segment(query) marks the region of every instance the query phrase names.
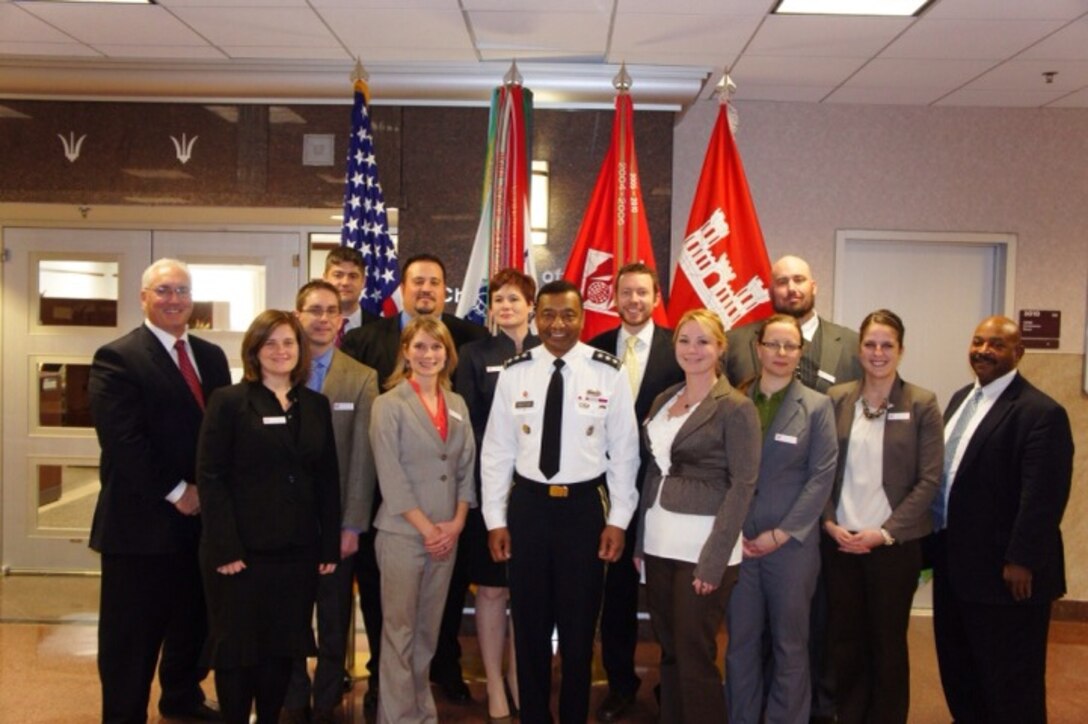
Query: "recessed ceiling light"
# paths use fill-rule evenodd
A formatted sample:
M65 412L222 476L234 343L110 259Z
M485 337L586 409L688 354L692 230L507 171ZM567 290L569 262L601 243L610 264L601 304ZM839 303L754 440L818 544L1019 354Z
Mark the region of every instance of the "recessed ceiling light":
M781 0L772 13L779 14L809 14L875 16L911 16L916 15L933 0Z

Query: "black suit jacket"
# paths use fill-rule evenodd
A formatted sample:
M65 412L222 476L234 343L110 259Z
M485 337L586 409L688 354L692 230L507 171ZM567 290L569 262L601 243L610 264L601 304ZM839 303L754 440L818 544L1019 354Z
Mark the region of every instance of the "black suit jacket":
M301 385L295 389L297 397L291 413L297 415L298 431L295 436L286 422L286 414L272 393L259 382L243 382L217 391L209 402L200 437L197 470L204 522L203 558L214 568L255 554L317 548L321 562L339 563L340 503L339 468L328 398Z
M1001 575L1005 562L1028 567L1033 573L1031 603L1047 603L1065 594L1064 555L1060 524L1070 491L1074 448L1069 419L1065 409L1018 374L975 429L961 458L948 500L946 539L948 583L960 599L979 603L1014 604ZM945 413L945 425L973 388L969 385L954 394Z
M199 538L200 517L183 515L165 498L182 480L196 484L195 464L198 433L204 415L169 353L147 327L143 325L95 352L88 384L92 415L101 450L100 469L102 485L92 523L90 547L105 554L163 554L195 549ZM230 384L230 374L226 356L218 346L189 335L189 343L200 374L206 401L217 388Z
M656 397L667 388L684 380L684 374L676 361L674 349L672 342L673 330L655 325L649 355L635 402L635 413L638 424L643 425ZM602 333L590 340L587 344L616 356L620 327ZM640 435L640 464L636 482L640 493L650 454L642 435Z
M394 371L401 335L400 314L390 317L386 317L349 331L343 339L341 350L358 361L377 370L382 387ZM457 349L468 342L489 337L488 330L484 327L444 313L440 318L450 331L454 344Z

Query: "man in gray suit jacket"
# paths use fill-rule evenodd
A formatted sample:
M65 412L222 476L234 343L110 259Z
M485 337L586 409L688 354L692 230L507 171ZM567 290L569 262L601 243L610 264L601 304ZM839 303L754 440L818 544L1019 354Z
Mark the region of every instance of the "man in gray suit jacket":
M297 295L295 315L302 325L311 354L311 372L307 386L324 394L329 400L338 455L342 513L340 554L342 560L353 556L358 548L358 536L370 526L375 491L375 467L368 436L372 403L377 395L377 373L373 369L354 360L334 347L341 324L341 310L337 289L326 281L314 280L303 286ZM296 662L285 703L284 718L287 722L332 722L343 691L344 662L352 611L351 593L352 566L342 564L335 573L320 578L316 603L318 616L318 660L311 692L304 658ZM312 694L313 717L308 717Z
M805 348L797 375L807 387L825 393L833 385L860 379L861 371L857 358L859 339L857 333L817 315L814 307L817 288L807 261L795 256L784 256L772 265L772 302L775 312L795 316L800 323L805 341ZM759 365L755 349L755 338L760 322L756 322L728 331L727 376L733 385L738 386L759 374Z
M775 312L795 316L800 323L805 342L802 358L797 369L797 376L806 387L825 393L831 386L860 379L861 371L857 356L859 338L856 332L817 315L814 307L817 287L808 263L799 256L786 255L772 265L771 299ZM809 640L811 659L813 701L812 716L814 721L831 721L834 717L833 675L826 671L826 592L820 575L813 601ZM757 330L762 322L754 322L729 331L726 370L730 382L736 386L756 377L760 369L755 347Z

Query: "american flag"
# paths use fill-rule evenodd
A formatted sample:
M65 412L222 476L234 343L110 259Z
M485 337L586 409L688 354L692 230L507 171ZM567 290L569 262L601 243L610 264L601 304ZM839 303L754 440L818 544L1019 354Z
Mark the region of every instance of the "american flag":
M394 294L398 289L400 282L397 252L389 232L383 192L379 179L368 107L368 91L366 83L360 80L355 85L351 136L348 150L341 244L360 250L368 267L360 304L365 311L375 315L390 316L398 312Z

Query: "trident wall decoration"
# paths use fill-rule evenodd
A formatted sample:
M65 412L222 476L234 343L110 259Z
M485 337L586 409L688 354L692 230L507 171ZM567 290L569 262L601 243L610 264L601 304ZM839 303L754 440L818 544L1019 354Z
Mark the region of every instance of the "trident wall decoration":
M193 147L199 136L195 136L191 139L187 139L186 133L183 133L180 141L175 136L170 136L176 150L177 158L183 165L189 161L192 155Z
M78 140L75 139L74 132L71 131L67 139L62 134L57 134L61 141L64 147L64 154L66 158L70 163L74 163L80 156L82 144L86 138L86 134L81 135Z

